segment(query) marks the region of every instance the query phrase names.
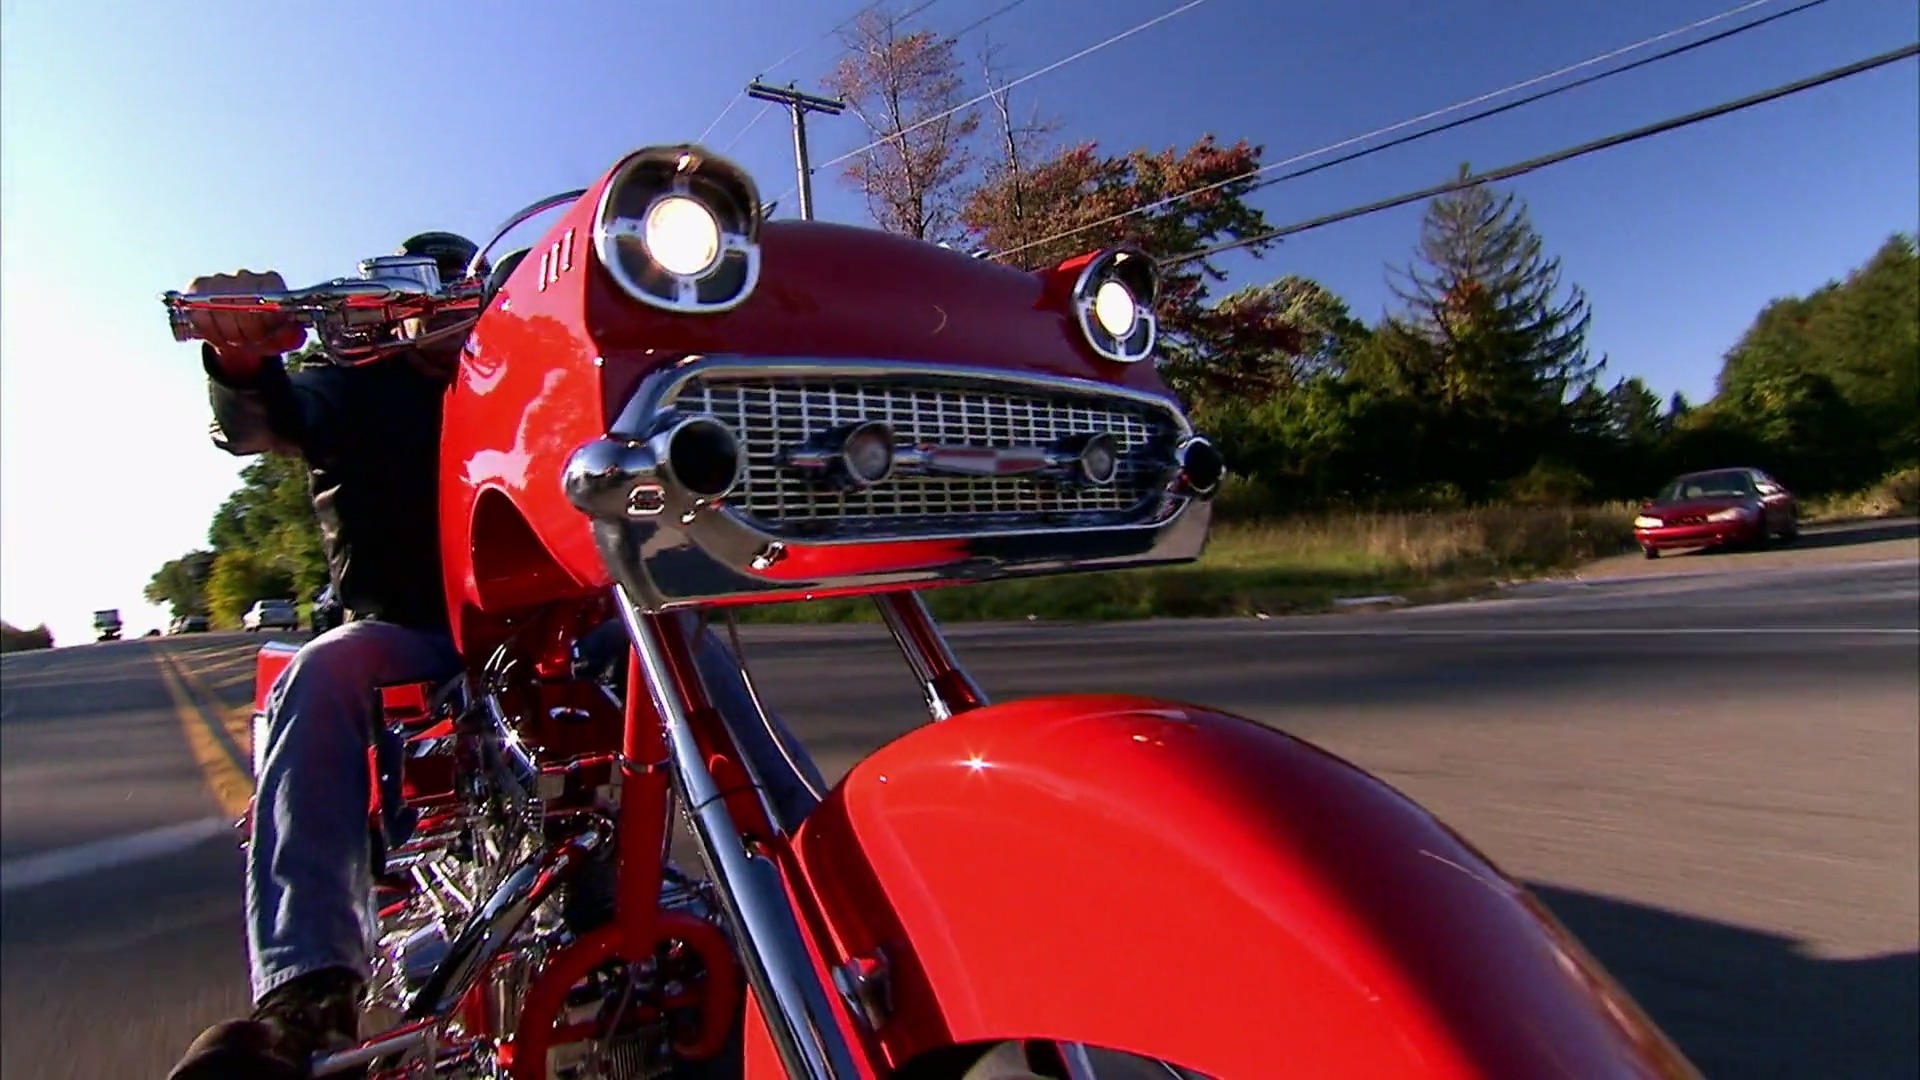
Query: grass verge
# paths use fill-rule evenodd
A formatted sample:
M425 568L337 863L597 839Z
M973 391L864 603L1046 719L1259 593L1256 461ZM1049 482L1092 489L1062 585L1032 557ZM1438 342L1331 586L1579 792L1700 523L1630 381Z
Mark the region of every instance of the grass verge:
M1808 500L1802 517L1809 522L1824 522L1871 519L1920 514L1920 467L1910 467L1890 473L1874 484L1859 491Z
M1343 597L1395 594L1417 603L1456 598L1484 590L1496 582L1564 570L1599 557L1631 550L1631 507L1616 505L1591 508L1510 507L1434 513L1344 513L1260 523L1233 523L1217 526L1204 558L1189 566L999 582L937 589L924 594L935 615L946 621L1018 621L1033 616L1056 620L1085 621L1301 613L1324 610ZM856 598L747 608L741 620L762 623L867 622L879 617L870 599Z

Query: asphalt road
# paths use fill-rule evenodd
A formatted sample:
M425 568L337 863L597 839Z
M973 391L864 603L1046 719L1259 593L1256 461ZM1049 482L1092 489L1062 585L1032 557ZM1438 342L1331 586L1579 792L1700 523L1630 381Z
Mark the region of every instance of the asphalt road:
M1473 603L1343 616L1085 626L1037 624L953 629L954 644L995 698L1062 690L1130 690L1206 702L1291 730L1373 770L1437 812L1541 893L1711 1077L1920 1075L1920 532L1912 522L1818 531L1792 551L1607 562L1571 580L1521 586ZM213 794L245 758L243 729L214 734L184 700L246 701L252 638L212 635L8 656L0 668L0 1076L34 1078L159 1076L200 1026L245 1006L238 854L219 827L236 793ZM918 700L877 627L749 629L754 674L835 778L853 759L918 722Z

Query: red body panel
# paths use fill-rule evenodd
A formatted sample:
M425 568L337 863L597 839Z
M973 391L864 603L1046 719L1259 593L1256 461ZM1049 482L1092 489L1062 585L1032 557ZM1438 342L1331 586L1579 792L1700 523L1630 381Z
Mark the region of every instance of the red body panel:
M894 1063L941 1043L1017 1037L1065 1038L1159 1056L1221 1078L1297 1075L1388 1076L1548 1076L1691 1075L1683 1060L1543 908L1452 832L1399 793L1342 761L1262 725L1205 709L1139 697L1050 697L982 708L908 734L857 765L796 835L802 864L844 958L883 949L893 967L898 1012L881 1036ZM1200 1008L1168 1008L1169 994L1204 1002Z
M518 266L472 332L460 374L448 397L444 423L440 499L444 570L457 639L468 654L492 647L504 618L524 607L582 594L610 582L584 517L566 500L559 483L564 463L578 445L603 433L645 375L694 354L874 359L967 365L1066 376L1165 394L1155 365L1111 363L1093 352L1077 328L1058 272L1030 273L876 230L818 222L770 222L763 227L761 284L744 304L727 313L690 316L657 311L625 296L597 267L589 237L603 180L572 206Z

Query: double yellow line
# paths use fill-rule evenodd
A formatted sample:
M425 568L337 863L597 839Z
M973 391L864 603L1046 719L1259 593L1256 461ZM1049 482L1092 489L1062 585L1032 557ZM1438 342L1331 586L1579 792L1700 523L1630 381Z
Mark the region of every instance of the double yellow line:
M244 813L254 788L251 765L251 703L237 708L225 707L200 674L180 662L171 647L155 645L154 657L188 742L212 792L226 815L237 818Z

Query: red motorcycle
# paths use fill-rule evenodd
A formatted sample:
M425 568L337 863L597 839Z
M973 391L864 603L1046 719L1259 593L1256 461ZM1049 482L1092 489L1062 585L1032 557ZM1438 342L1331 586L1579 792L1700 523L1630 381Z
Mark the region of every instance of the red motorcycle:
M917 591L968 582L1189 562L1201 554L1223 465L1155 371L1157 265L1138 250L1100 250L1033 274L881 231L810 221L765 221L757 187L739 167L692 146L635 151L588 188L541 201L511 218L486 248L533 215L565 208L539 244L448 283L428 258L374 257L352 278L279 294L166 300L183 341L192 306L289 310L312 325L334 363L377 363L453 312L466 350L445 404L440 502L450 612L468 671L449 685L383 689L384 723L405 738L405 786L418 827L385 861L378 966L367 1006L392 1026L315 1064L320 1075L366 1065L376 1077L890 1076L921 1079L1694 1076L1685 1060L1532 896L1419 806L1357 768L1269 727L1203 707L1142 697L1068 694L992 704L946 645ZM728 621L734 607L871 594L934 721L883 745L798 815L777 808L741 733L770 730L763 709L717 708L692 659L687 613ZM624 692L582 660L590 634L623 625ZM706 879L684 875L666 856L673 808L690 823ZM258 659L260 703L292 650L269 644Z

